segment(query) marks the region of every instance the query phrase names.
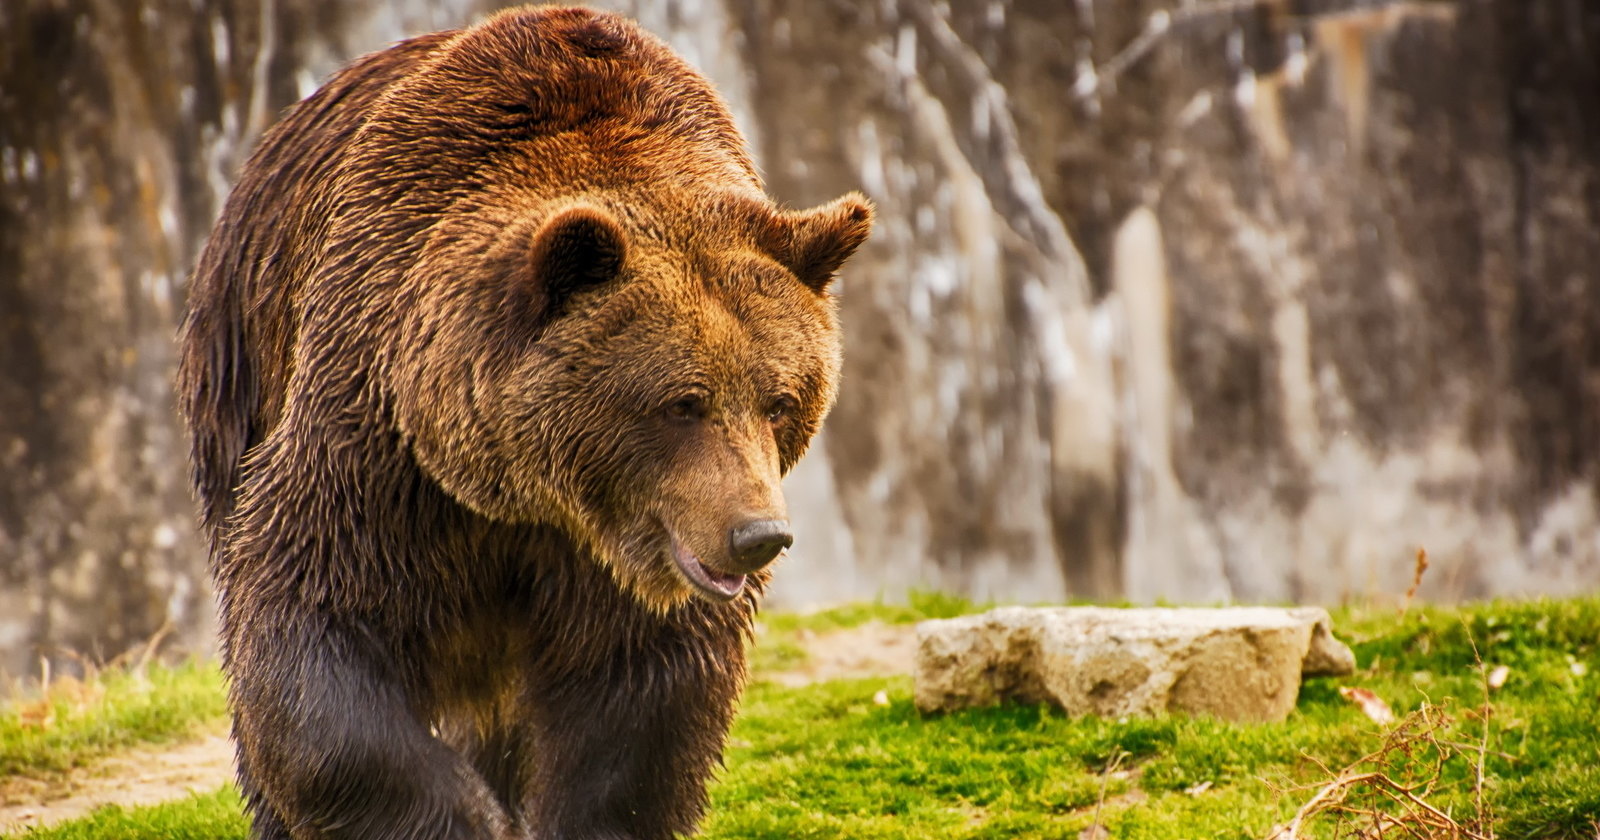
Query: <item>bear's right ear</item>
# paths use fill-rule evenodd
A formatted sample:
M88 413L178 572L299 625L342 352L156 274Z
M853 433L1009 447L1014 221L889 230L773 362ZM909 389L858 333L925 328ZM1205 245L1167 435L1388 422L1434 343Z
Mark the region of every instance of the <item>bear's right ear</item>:
M851 192L827 204L809 210L780 213L779 234L770 250L775 258L789 268L807 286L820 294L826 289L843 263L864 243L870 234L873 221L873 204L858 192Z
M540 321L544 323L565 313L567 305L573 295L615 278L621 271L626 254L626 236L618 222L607 211L591 205L579 204L558 211L543 222L533 234L529 260L533 283L540 293L535 296L543 303Z

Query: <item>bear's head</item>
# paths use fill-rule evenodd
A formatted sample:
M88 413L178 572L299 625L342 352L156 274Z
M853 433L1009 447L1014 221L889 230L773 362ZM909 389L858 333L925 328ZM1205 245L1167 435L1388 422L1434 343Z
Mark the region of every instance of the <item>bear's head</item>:
M718 602L732 599L793 540L779 481L801 456L833 403L840 367L840 336L830 284L838 268L870 234L872 206L856 193L809 211L782 211L762 197L740 193L682 202L604 195L572 197L498 218L479 212L453 230L441 227L414 272L419 303L396 356L394 397L399 423L421 468L456 499L485 517L506 522L546 522L562 529L609 568L615 579L644 603L664 611L695 595Z

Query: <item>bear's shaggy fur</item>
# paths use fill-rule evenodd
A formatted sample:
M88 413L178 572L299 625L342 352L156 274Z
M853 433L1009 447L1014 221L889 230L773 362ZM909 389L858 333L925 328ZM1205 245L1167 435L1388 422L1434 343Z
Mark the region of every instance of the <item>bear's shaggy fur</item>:
M769 561L789 541L779 479L801 455L833 401L839 367L839 334L828 282L870 232L871 206L854 193L813 211L781 211L767 198L725 107L706 81L652 37L615 15L551 7L506 11L469 30L426 35L357 61L288 113L249 160L204 252L191 291L178 382L213 561L242 786L258 838L663 838L694 831L745 673L744 648Z

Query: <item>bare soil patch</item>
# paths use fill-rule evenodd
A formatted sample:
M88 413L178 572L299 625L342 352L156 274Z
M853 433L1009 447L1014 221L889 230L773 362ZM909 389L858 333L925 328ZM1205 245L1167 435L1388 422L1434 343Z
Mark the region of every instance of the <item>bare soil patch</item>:
M224 732L216 732L198 740L157 748L143 748L124 752L50 780L19 778L0 779L0 835L81 817L102 806L114 804L126 807L153 804L201 792L210 792L233 778L234 758L233 746Z
M785 686L798 687L821 681L912 674L917 646L914 624L892 625L874 621L856 627L824 633L803 633L799 640L808 653L805 663L797 668L772 675L770 679Z

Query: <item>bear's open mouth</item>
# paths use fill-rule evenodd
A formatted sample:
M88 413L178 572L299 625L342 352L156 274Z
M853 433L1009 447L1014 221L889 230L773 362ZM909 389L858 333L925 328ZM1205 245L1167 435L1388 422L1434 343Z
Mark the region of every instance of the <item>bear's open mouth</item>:
M705 565L695 554L680 543L675 536L671 536L671 554L676 567L687 581L698 591L710 599L717 601L729 601L740 593L746 581L746 576L742 574L735 575L719 572Z

